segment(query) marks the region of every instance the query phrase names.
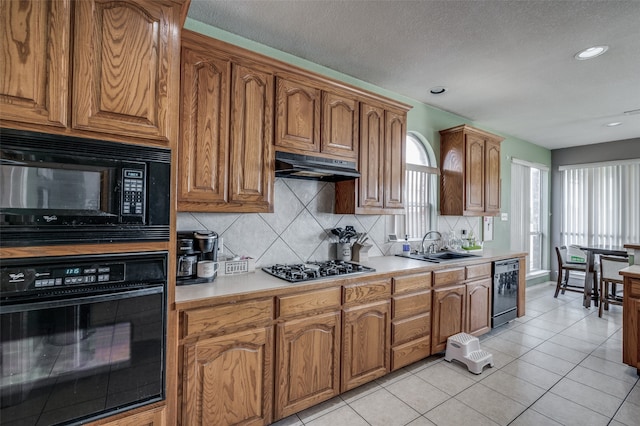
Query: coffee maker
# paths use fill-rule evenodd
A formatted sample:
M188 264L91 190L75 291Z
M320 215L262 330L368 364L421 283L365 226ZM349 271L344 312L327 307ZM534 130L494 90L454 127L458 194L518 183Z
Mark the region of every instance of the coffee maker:
M217 267L213 277L198 277L197 266L198 262L207 261L217 262L218 241L218 237L217 233L207 230L200 230L196 231L181 231L177 233L177 285L191 284L214 281L217 275Z

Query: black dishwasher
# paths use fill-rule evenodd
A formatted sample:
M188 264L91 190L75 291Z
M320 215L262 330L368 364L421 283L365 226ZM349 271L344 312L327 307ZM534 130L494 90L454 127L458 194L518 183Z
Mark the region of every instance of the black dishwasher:
M515 319L517 316L517 305L519 277L519 259L510 259L508 260L498 261L493 263L493 288L492 311L492 329Z

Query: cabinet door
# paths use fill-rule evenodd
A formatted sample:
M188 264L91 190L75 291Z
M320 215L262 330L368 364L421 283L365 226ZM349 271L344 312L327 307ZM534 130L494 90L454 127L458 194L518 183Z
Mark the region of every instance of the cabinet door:
M406 115L390 111L386 111L385 116L385 136L384 173L384 207L392 209L404 209L404 204L405 157L406 133Z
M231 203L245 206L237 211L267 212L273 211L273 173L272 169L273 157L272 137L273 127L273 76L269 73L238 64L233 64L232 71L231 118L231 142L230 191L229 198Z
M276 136L275 145L280 147L313 152L318 152L320 148L320 124L321 102L321 90L301 83L288 80L279 77L277 81L276 100Z
M88 0L76 2L75 19L72 126L77 129L89 130L150 139L168 144L177 136L177 96L179 88L179 33L177 24L180 12L178 5L168 1L133 1Z
M351 98L334 93L323 92L323 103L321 133L321 152L349 158L358 159L358 103L356 99Z
M340 311L313 316L309 318L288 321L278 325L277 332L275 419L283 418L337 395L340 390L340 344L341 336Z
M228 425L241 423L245 425L268 425L272 419L272 388L273 384L272 359L272 328L263 328L199 341L184 345L182 425Z
M0 56L3 60L0 69L0 119L64 127L67 123L68 105L68 89L70 58L70 33L71 23L70 0L56 1L4 1L0 2Z
M189 204L189 202L218 204L228 202L228 196L229 138L228 134L229 120L229 96L231 65L228 60L220 59L206 50L185 42L182 50L181 115L180 113L181 135L178 152L179 164L178 176L179 184L178 209L192 211L200 209Z
M465 212L484 212L484 193L485 189L484 182L485 156L485 142L483 138L473 134L466 134L465 151Z
M485 144L485 213L488 215L496 215L500 213L501 204L500 193L501 188L500 173L500 143L489 140L488 139Z
M343 323L342 376L341 392L347 391L384 375L390 371L389 351L390 345L390 300L385 300L344 310Z
M382 208L384 204L383 198L385 169L388 165L388 158L385 162L384 135L384 109L366 104L361 104L360 135L360 158L359 162L361 175L359 179L359 207Z
M623 362L638 369L640 375L640 279L626 276L624 279L624 285L623 312L625 313L623 317Z
M466 293L464 284L459 286L451 287L442 289L434 288L433 295L432 322L433 326L432 331L432 353L440 352L446 348L447 338L463 331L465 324L465 297Z
M465 332L473 335L478 336L491 330L491 298L492 282L490 277L482 280L475 281L466 285L467 296L466 305L467 316Z

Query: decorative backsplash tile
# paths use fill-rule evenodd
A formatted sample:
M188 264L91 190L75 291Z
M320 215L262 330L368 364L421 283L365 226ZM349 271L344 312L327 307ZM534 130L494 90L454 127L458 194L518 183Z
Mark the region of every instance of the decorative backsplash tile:
M388 236L393 228L393 216L371 215L349 215L333 214L335 199L335 187L333 183L303 180L276 178L275 183L275 201L274 212L257 214L245 213L177 213L177 227L179 231L186 230L207 229L215 231L223 238L225 256L248 256L256 259L256 266L264 266L279 263L298 263L310 260L336 259L335 245L337 238L329 231L336 227L354 226L357 232L367 232L373 246L369 251L369 256L391 255L401 253L401 242L392 243L388 241ZM438 230L442 233L464 229L471 230L479 236L480 222L479 218L456 217L438 217ZM415 242L411 244L417 249L419 242Z

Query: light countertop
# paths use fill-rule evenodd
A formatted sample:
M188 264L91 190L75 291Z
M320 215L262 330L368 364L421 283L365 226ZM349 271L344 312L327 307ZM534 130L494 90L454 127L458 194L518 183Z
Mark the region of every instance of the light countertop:
M255 272L235 275L219 276L213 282L181 286L176 287L175 302L178 309L200 304L223 302L233 296L233 299L242 299L252 297L268 296L279 290L285 290L289 291L293 288L302 291L336 285L338 281L345 283L359 279L365 276L373 278L389 277L393 275L425 272L517 257L525 256L525 253L508 250L490 249L485 248L482 253L474 253L480 257L468 258L457 261L451 261L438 264L396 256L388 256L372 257L366 262L357 262L366 266L374 268L376 272L343 276L336 276L299 283L291 283L273 276L257 268Z

